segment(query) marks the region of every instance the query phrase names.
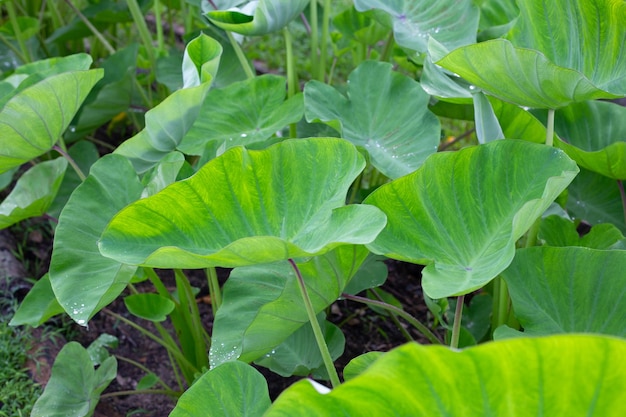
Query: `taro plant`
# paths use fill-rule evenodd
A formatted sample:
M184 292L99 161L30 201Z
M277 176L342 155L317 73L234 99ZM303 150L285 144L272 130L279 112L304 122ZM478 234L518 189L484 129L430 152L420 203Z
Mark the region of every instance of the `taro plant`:
M624 399L624 278L626 215L623 108L605 100L626 96L625 68L626 5L620 0L497 1L355 0L349 8L335 10L330 1L201 1L208 28L217 38L201 35L189 43L182 58L180 87L145 115L145 128L93 164L82 182L77 178L61 203L49 274L38 282L13 318L13 324L38 324L62 310L83 326L100 311L114 316L166 347L179 383L174 389L159 381L142 391L180 397L171 416L232 415L524 415L528 414L615 415ZM357 295L384 282L377 256L424 265L421 286L433 316L441 323L448 347L410 343L389 353L371 352L354 359L343 371L343 384L334 364L345 344L341 329L326 320L326 309L340 297L385 308L416 328L435 345L441 344L439 333L394 306ZM58 100L43 103L27 98L65 74L17 77L22 82L6 98L1 117L18 139L3 144L4 171L47 153L58 141L100 72L83 68L79 74L96 78L83 90L57 92ZM114 374L114 359L103 359L96 371L81 347L70 343L55 365L55 374L35 414L87 415ZM23 205L5 216L17 220L48 212L61 179L41 182L53 172L65 173L65 158L37 164L38 176L24 174L3 206ZM286 75L256 75L245 54L245 38L279 31L284 38ZM310 26L312 78L300 94L290 26L299 15ZM442 118L473 119L478 142L455 152L438 152ZM186 269L205 270L215 318L210 335L200 317ZM252 363L284 376L300 375L330 382L331 388L303 379L270 404L267 385ZM39 116L45 103L54 109L43 143L32 146L28 135L49 119L24 124L15 114L24 106ZM155 323L156 334L105 307L129 288L125 303L132 316ZM225 51L232 51L246 79L234 81L223 75ZM354 67L343 86L331 85L335 67L350 53ZM65 151L62 141L55 148L78 170L87 150ZM154 268L174 269L176 291L169 291ZM72 103L62 122L53 121L57 103ZM22 204L26 181L44 188ZM150 280L155 293L137 293L134 282ZM67 390L85 406L76 411L62 396ZM215 267L234 268L221 287ZM170 319L174 334L159 324Z

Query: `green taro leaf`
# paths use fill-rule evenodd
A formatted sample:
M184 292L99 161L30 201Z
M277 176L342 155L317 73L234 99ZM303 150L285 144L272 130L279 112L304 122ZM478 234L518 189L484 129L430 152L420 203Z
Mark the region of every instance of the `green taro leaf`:
M515 259L502 276L507 283L516 316L527 335L542 335L579 332L598 333L626 337L626 323L623 306L626 299L626 251L599 250L579 247L537 247L518 250Z
M401 46L422 53L428 50L427 45L429 37L433 37L449 50L475 42L479 18L479 10L472 0L440 0L435 2L426 0L355 0L354 4L357 10L362 11L377 9L384 11L391 16L393 23L393 29L396 42Z
M284 141L262 151L249 151L241 147L233 148L205 165L192 177L171 185L155 195L131 204L115 216L100 238L100 250L106 256L128 264L170 268L202 268L212 266L236 267L322 254L342 244L362 244L371 242L385 224L385 216L377 209L359 205L343 206L348 188L365 166L364 159L352 144L341 139L315 138Z
M179 150L187 154L201 155L209 142L217 142L219 147L224 150L240 145L245 146L265 141L288 124L297 122L302 118L303 110L302 96L298 95L290 99L285 100L286 92L286 78L274 75L265 75L235 83L223 88L210 91L201 107L197 120L178 146Z
M560 108L575 102L603 98L615 98L620 96L602 90L583 74L575 70L558 66L551 62L539 51L517 47L507 40L497 39L456 49L435 63L459 75L474 85L499 98L519 105L535 108Z
M104 333L99 335L97 339L90 344L87 348L87 351L94 366L97 366L103 363L105 360L111 356L108 349L116 349L119 344L119 339L116 337L106 333Z
M165 320L170 313L174 310L175 306L174 302L169 299L156 294L148 293L144 293L140 294L134 294L124 298L124 302L129 312L138 317L155 322L161 322Z
M472 93L474 109L476 135L479 143L487 143L496 140L505 138L505 136L491 104L486 95L480 91L476 91Z
M302 298L293 268L285 261L266 265L259 265L234 269L224 287L224 302L218 311L214 323L210 356L210 365L215 366L226 361L239 359L246 362L256 360L273 349L304 325L308 326L309 320L306 312L302 307ZM345 245L325 254L297 264L305 282L315 312L318 313L336 301L367 256L368 251L362 246Z
M116 376L117 370L117 362L115 357L108 357L95 371L87 350L76 342L68 342L59 353L52 368L52 373L44 391L35 404L31 413L31 417L80 417L92 415L102 392Z
M28 218L40 216L46 212L52 203L62 182L68 162L65 158L58 158L53 160L43 162L32 167L20 177L11 193L4 200L0 205L0 229L4 229L16 223Z
M287 24L300 15L309 2L309 0L261 0L257 1L248 1L243 7L226 10L209 11L205 15L211 23L224 30L233 32L248 36L255 36L262 35L277 31L287 26Z
M46 274L35 283L22 302L9 324L12 326L27 325L37 327L45 322L50 318L64 312L64 310L56 299L49 280L49 274Z
M197 37L188 43L184 53L182 66L183 88L187 88L200 85L207 82L211 82L217 74L223 50L221 44L216 40L202 33Z
M383 416L406 417L493 416L548 416L565 415L573 417L596 416L616 417L621 415L621 408L626 400L626 341L617 338L586 335L561 335L541 338L521 338L489 343L459 351L440 346L427 346L411 343L385 354L368 367L362 374L326 394L319 394L307 380L301 381L284 391L264 416L268 417L327 416Z
M570 68L584 75L598 88L617 95L626 95L626 49L624 45L626 38L626 3L622 0L557 0L551 1L519 0L520 15L515 25L507 37L516 46L540 51L553 63L561 67Z
M372 351L361 355L353 359L348 363L344 369L343 374L345 381L353 379L362 373L373 363L378 359L385 354L384 352Z
M217 415L227 417L261 417L271 404L266 380L256 369L244 363L235 361L226 363L209 371L203 375L180 397L174 410L170 413L168 417L205 417L209 411L211 415Z
M527 110L513 104L499 100L493 97L489 97L489 101L502 129L505 138L514 139L520 139L537 143L544 143L546 139L546 126Z
M433 299L468 293L481 287L505 269L513 259L516 242L567 186L578 172L577 165L559 150L528 142L515 140L501 140L451 153L441 153L431 156L418 171L382 186L363 202L380 207L388 218L388 225L368 248L374 252L396 259L428 265L422 272L424 292Z
M625 238L615 225L608 223L599 224L592 227L590 231L582 237L580 237L575 223L568 219L555 215L542 219L538 236L546 246L578 246L595 249L611 249Z
M481 0L477 2L480 8L480 18L478 39L482 41L499 37L508 32L510 28L515 22L515 20L519 14L519 9L515 0Z
M440 124L435 115L428 110L429 97L417 82L392 70L391 64L369 61L362 64L349 75L347 98L328 85L317 81L309 81L304 88L306 121L339 122L342 137L367 150L372 158L372 163L377 169L390 178L397 178L413 171L419 167L428 156L436 152L440 137Z
M106 155L93 165L89 175L83 183L77 187L61 213L55 234L50 269L50 281L59 302L70 316L79 324L84 325L97 312L112 301L123 291L135 272L135 267L124 265L101 255L97 246L102 231L113 216L123 207L141 197L143 188L128 160L118 155Z
M8 101L0 112L0 136L2 140L0 144L0 173L22 164L49 151L69 125L72 119L89 92L104 73L101 69L84 71L72 71L52 76L22 91Z
M561 139L556 141L556 145L563 150L582 167L613 179L626 179L626 107L608 102L594 101L574 104L559 110L555 113L555 130Z

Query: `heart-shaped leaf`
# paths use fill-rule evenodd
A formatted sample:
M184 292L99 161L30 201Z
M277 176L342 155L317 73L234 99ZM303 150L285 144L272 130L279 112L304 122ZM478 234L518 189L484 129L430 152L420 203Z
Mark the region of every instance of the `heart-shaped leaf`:
M302 298L293 268L286 261L272 264L253 266L234 269L224 287L224 303L217 312L213 329L213 341L210 352L211 366L216 366L226 361L239 359L247 362L255 360L272 350L298 329L309 322L306 311L301 307ZM367 255L367 250L360 246L347 245L298 265L306 285L315 312L318 313L334 302L340 295Z
M211 23L224 30L233 32L248 36L255 36L262 35L277 31L281 29L294 19L300 15L309 2L309 0L260 0L256 1L248 1L246 5L238 9L211 11L205 14Z
M226 363L209 371L203 375L180 397L174 410L170 413L168 417L197 417L206 416L208 411L214 415L233 417L261 417L271 404L266 380L256 369L241 362L236 361Z
M44 391L35 404L32 411L31 416L36 417L83 417L92 415L102 392L116 376L117 370L117 362L115 357L108 357L95 371L87 350L76 342L68 342L59 353L52 368L52 373Z
M374 362L360 375L326 394L319 394L307 380L298 382L285 391L264 415L268 417L289 416L393 416L398 417L509 416L564 415L575 417L594 415L617 416L626 398L626 364L623 359L626 354L626 342L620 338L585 335L562 335L542 338L520 338L484 344L461 351L452 350L445 347L408 344L386 354Z
M296 123L302 118L303 110L302 96L298 95L285 101L286 91L286 78L274 75L264 75L255 78L235 83L221 89L215 89L209 92L201 108L197 120L178 146L179 150L187 154L202 155L208 142L216 141L223 150L240 145L249 145L265 141L281 129L291 123Z
M370 195L364 202L380 207L388 218L387 226L369 247L372 251L397 259L429 265L422 271L424 292L433 299L468 293L483 286L508 266L514 257L515 243L568 185L578 172L577 165L559 150L524 141L504 140L466 149L453 153L434 154L415 172L383 186Z
M309 81L305 87L305 113L307 121L340 122L342 137L367 150L371 156L373 165L389 178L396 178L407 174L418 168L428 156L436 151L440 138L440 125L438 119L428 109L429 96L425 93L417 82L392 70L391 64L369 61L362 64L349 75L347 98L330 86L317 81Z
M440 0L436 2L424 0L395 0L391 1L373 0L355 0L355 6L357 10L362 11L378 9L387 13L392 17L395 40L401 46L422 53L427 51L428 38L432 37L445 46L449 50L475 42L479 18L479 8L470 0Z
M0 144L0 172L4 172L31 160L50 150L67 128L88 93L103 75L102 69L83 71L72 71L49 77L30 87L25 89L9 100L0 112L0 136L2 140Z
M358 205L344 206L347 190L366 163L354 146L345 140L329 138L287 140L262 151L249 151L241 147L233 148L205 165L194 176L171 185L158 194L131 204L115 216L101 237L100 250L106 256L128 264L170 268L201 268L211 266L235 267L322 254L342 244L362 244L371 242L385 224L385 216L377 209Z
M38 164L31 168L20 177L12 191L4 200L0 205L0 230L28 218L42 215L47 211L55 197L63 179L67 165L67 160L64 158L56 158L56 159Z
M518 250L513 263L501 274L508 286L516 316L527 335L545 335L557 333L579 332L600 333L622 337L626 337L626 321L624 317L623 303L626 298L626 277L624 273L626 266L626 251L608 251L577 247L538 247Z
M97 243L102 231L110 220L121 208L140 198L143 188L128 160L118 155L106 155L94 164L88 177L74 192L61 213L55 235L50 268L50 281L59 302L70 316L79 324L84 325L98 311L116 298L123 290L132 277L136 268L103 257L98 250Z
M174 302L169 299L156 294L148 293L142 293L140 294L134 294L124 298L124 302L128 310L134 315L141 318L155 322L160 322L165 320L170 313L174 310L175 306Z

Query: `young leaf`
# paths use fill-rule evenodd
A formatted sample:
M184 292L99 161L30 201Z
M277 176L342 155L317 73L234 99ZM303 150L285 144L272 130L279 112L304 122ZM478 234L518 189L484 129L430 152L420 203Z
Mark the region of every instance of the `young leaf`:
M221 89L214 89L208 93L206 99L202 105L197 120L178 146L179 150L186 154L201 155L208 142L214 141L224 150L240 145L246 146L264 141L289 124L298 122L302 118L303 110L302 96L298 95L290 99L285 100L286 92L286 78L274 75L264 75L255 78L235 83Z
M485 344L459 351L439 346L424 346L417 344L407 344L380 357L360 375L326 394L319 394L307 380L301 381L286 389L266 413L266 417L291 416L392 416L399 417L498 416L565 415L575 417L594 415L617 416L626 398L626 363L622 360L626 352L626 343L623 339L585 335L569 335L540 338L520 338Z
M479 143L487 143L496 140L505 138L504 134L490 102L484 93L480 91L476 91L472 93L474 108L476 133Z
M45 322L50 318L65 311L56 299L49 280L49 274L46 274L35 283L22 302L9 324L12 326L28 325L37 327Z
M253 266L234 269L224 287L223 292L224 303L216 315L213 330L213 341L210 352L211 366L216 366L226 361L239 359L247 362L255 360L272 350L309 321L306 311L300 307L302 298L293 269L286 261L274 264ZM298 264L316 313L326 308L338 298L367 255L367 250L361 246L345 245L328 253Z
M36 417L83 417L92 415L102 392L116 376L117 368L117 360L112 356L108 358L95 370L86 349L76 342L68 342L59 353L52 368L52 374L43 393L34 405L31 416Z
M11 193L4 200L0 205L0 230L25 219L43 215L47 211L55 197L63 179L67 165L67 160L64 158L56 158L56 159L40 163L31 168L20 177Z
M165 320L170 313L174 310L175 306L174 302L169 299L156 294L148 293L143 293L139 294L134 294L124 298L124 303L131 314L144 319L155 322L160 322Z
M100 242L101 253L122 263L167 268L201 268L211 266L235 267L322 254L342 244L361 244L371 242L385 224L385 216L377 209L360 205L344 206L347 190L366 163L354 146L344 140L327 138L286 140L263 151L249 151L242 147L233 148L205 165L194 176L171 185L159 193L130 205L116 215L103 233Z
M537 247L518 250L514 260L508 269L503 272L502 276L507 283L516 315L527 335L542 335L579 332L608 334L622 337L626 337L626 323L623 312L623 302L626 297L626 251L607 251L577 247Z
M50 281L59 302L70 316L79 324L84 325L97 312L117 297L123 290L132 277L136 268L115 261L102 256L97 247L98 240L103 229L113 216L123 207L140 198L143 188L132 167L126 159L117 155L107 155L94 164L88 177L74 192L61 213L55 235L50 270Z
M372 0L354 0L356 10L363 11L374 9L379 9L387 13L392 17L395 41L401 46L422 53L427 51L428 38L432 37L445 46L449 50L475 42L479 18L479 9L471 0L440 0L435 3L425 0L396 0L392 1Z
M170 413L169 417L199 417L206 416L208 411L213 415L232 417L261 417L271 404L266 380L259 372L252 367L241 362L236 361L226 363L209 371L203 375L180 397L174 410Z
M255 36L262 35L277 31L281 29L298 16L308 4L310 0L260 0L258 1L249 1L244 7L227 10L209 11L205 15L211 23L224 30L233 32L248 36Z
M182 66L183 88L193 87L213 80L217 74L223 50L221 44L216 40L202 33L197 37L190 41L185 49Z
M388 217L388 225L369 247L373 252L409 262L429 264L422 272L424 292L433 299L468 293L482 287L508 266L514 257L515 243L568 185L578 172L577 166L562 151L525 141L505 140L465 149L455 153L442 153L433 155L415 172L383 186L370 195L364 202L380 207Z
M0 135L3 139L0 145L0 173L22 164L50 150L68 126L83 101L91 89L103 75L102 69L83 71L74 71L52 76L22 91L8 101L0 113Z
M349 75L347 98L328 85L317 81L311 81L306 84L304 92L305 100L305 114L308 122L319 120L326 122L339 121L342 137L357 145L365 148L371 156L373 165L389 178L396 178L407 174L418 168L428 156L436 152L440 137L440 125L438 119L428 109L429 96L425 93L417 82L392 70L391 64L369 61L362 64Z

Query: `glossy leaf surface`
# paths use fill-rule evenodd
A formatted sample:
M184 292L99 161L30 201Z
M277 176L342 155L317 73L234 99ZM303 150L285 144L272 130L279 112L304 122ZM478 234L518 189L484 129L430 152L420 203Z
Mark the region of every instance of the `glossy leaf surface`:
M576 247L538 247L518 251L510 267L501 274L507 283L516 316L527 335L543 335L572 332L600 333L622 337L626 337L626 321L624 317L623 303L626 298L626 251L607 251Z
M228 417L260 417L271 405L266 380L256 369L241 362L236 361L226 363L209 371L203 375L180 397L174 410L170 413L169 417L199 417L206 416L209 409L211 414Z
M299 328L309 322L306 311L302 306L302 299L293 268L286 262L246 267L234 269L224 287L224 302L216 316L213 331L213 341L210 352L210 361L212 366L216 366L226 361L239 359L246 362L252 361L271 351ZM326 254L314 258L309 261L297 264L305 282L315 313L320 312L334 302L340 295L367 255L365 247L348 245L340 247Z
M486 344L460 351L453 351L446 347L408 344L386 354L372 364L360 375L326 394L319 394L308 381L301 381L288 388L264 415L268 417L289 416L347 416L444 417L469 415L496 416L566 415L576 417L593 415L619 416L621 404L626 400L626 365L623 358L626 353L626 343L623 339L585 335L562 335L542 338L520 338Z
M357 10L362 11L373 9L379 9L389 14L392 20L395 40L400 46L420 52L427 52L428 37L433 37L440 43L444 45L450 50L475 42L479 18L479 10L471 0L442 0L435 2L424 0L355 0L355 6Z
M423 288L428 296L435 299L470 292L483 286L508 266L514 256L515 242L522 235L574 178L578 171L577 165L561 151L525 141L505 140L466 149L453 153L441 153L431 156L419 170L383 186L369 196L363 203L376 205L384 211L388 218L387 226L369 247L372 251L397 259L429 265L423 270Z
M103 156L93 167L87 179L75 190L61 214L55 235L50 270L50 281L59 302L70 316L81 325L86 325L87 321L98 311L116 298L123 290L134 274L135 268L104 257L100 254L97 245L102 231L111 218L124 206L140 198L143 188L129 162L123 157L116 155Z
M362 64L349 75L347 97L328 85L317 81L309 81L305 87L305 113L307 121L339 122L342 137L367 150L375 167L388 177L395 178L408 174L418 168L428 156L436 152L440 137L440 125L438 119L428 109L429 96L423 91L419 84L411 79L393 71L390 64L369 61Z
M362 244L371 242L385 224L385 216L377 209L360 205L344 206L347 190L366 163L353 145L341 139L316 138L284 141L262 151L249 151L241 147L233 148L205 165L194 176L171 185L159 193L130 205L115 216L102 235L99 248L104 255L123 263L166 268L201 268L211 266L235 267L322 254L342 244Z

